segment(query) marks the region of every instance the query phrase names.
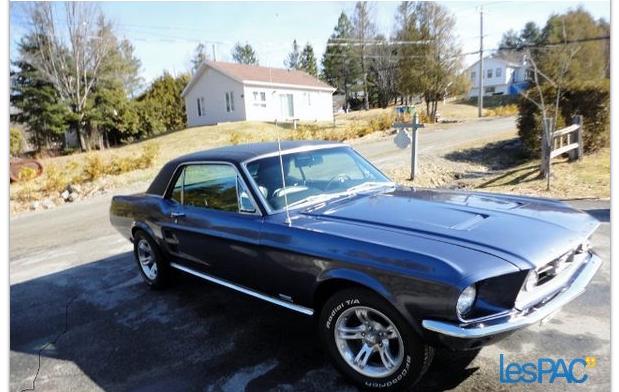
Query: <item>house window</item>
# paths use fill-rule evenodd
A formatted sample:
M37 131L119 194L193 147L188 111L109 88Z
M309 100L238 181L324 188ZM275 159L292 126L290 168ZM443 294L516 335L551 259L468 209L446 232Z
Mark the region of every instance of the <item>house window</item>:
M487 72L487 78L492 78L493 76L493 71L492 69L488 69Z
M476 72L472 71L474 72L471 72L471 80L474 81L475 81L476 77Z
M234 101L234 96L233 92L230 91L225 93L226 105L226 111L228 112L232 112L235 110Z
M257 106L266 107L266 94L267 93L263 92L254 91L253 94L254 105Z
M495 76L497 77L501 77L502 71L502 69L500 68L496 68L495 72Z
M495 92L495 87L493 86L491 87L486 87L484 90L486 95L487 94L494 94Z
M206 114L204 102L204 97L200 97L198 98L197 99L197 106L198 116L201 117L205 115Z

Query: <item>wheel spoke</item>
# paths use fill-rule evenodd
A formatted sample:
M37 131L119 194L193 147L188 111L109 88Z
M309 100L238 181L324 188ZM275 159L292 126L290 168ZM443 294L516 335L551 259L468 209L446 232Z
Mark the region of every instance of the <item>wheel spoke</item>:
M374 351L374 348L366 344L364 344L359 352L355 358L354 362L361 368L365 367L369 359L369 358Z
M394 367L396 363L391 354L389 351L389 344L388 340L383 340L382 345L378 346L378 351L381 359L383 363L387 369L390 369Z
M359 326L355 327L346 327L342 326L338 327L338 334L339 338L347 340L354 339L363 339L364 337L362 334L365 330L364 324Z
M395 339L399 337L397 332L393 326L389 326L385 331L386 335L384 336L388 339Z
M362 323L368 323L370 320L366 309L358 309L354 311L356 316Z

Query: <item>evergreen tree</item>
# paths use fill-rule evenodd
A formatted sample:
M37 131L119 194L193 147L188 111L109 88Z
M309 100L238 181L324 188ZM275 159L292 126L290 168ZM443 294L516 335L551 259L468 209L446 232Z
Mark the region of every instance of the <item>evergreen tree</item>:
M26 60L30 54L37 50L36 45L37 40L30 36L26 36L20 41L18 49L20 59L12 64L17 69L12 71L10 77L10 84L11 92L10 99L11 105L17 109L17 113L11 115L11 120L25 125L29 132L31 142L39 152L42 148L50 148L52 142L59 142L63 140L63 134L67 127L67 123L70 114L66 107L61 101L59 96L53 85L47 81L35 67Z
M299 65L299 69L304 71L311 75L316 76L318 72L317 67L317 61L314 52L313 48L310 43L307 43L304 48L300 56Z
M258 65L258 62L255 50L253 48L250 44L246 43L245 45L241 45L240 42L237 42L232 51L232 56L234 61L238 63L243 64Z
M197 71L201 64L205 62L208 58L205 45L203 43L199 43L194 50L194 52L193 56L191 60L191 65L192 63L191 70L192 74L193 74Z
M608 41L601 40L560 45L532 51L540 71L559 83L561 78L565 82L580 80L606 79L608 66L610 60L607 49ZM567 41L571 41L602 37L609 34L604 21L596 21L589 12L580 7L564 14L552 15L547 21L542 31L540 43L544 45L557 44ZM560 76L562 66L567 66L567 71L564 77Z
M322 79L331 85L337 88L340 92L344 93L346 102L349 101L354 84L358 80L360 73L359 64L351 46L342 44L347 42L353 38L353 27L349 19L343 11L340 15L336 26L328 41L326 49L322 59Z
M297 39L293 40L293 49L288 55L285 61L284 62L285 67L289 69L293 69L296 70L300 69L300 56L299 47L296 40Z
M180 129L186 127L186 117L184 100L181 95L182 91L189 81L190 76L186 74L181 75L175 78L166 71L162 76L155 80L147 90L138 98L139 104L138 114L145 133L149 135L154 135Z

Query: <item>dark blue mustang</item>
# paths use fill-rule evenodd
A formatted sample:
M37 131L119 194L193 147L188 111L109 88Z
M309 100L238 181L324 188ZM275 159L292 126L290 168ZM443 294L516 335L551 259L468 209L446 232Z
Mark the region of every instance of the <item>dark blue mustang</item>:
M316 318L321 336L337 367L354 381L368 389L399 389L411 386L422 376L432 359L434 347L445 346L454 349L473 349L493 342L518 329L543 320L582 293L602 262L589 247L588 239L599 224L594 218L561 202L533 198L442 190L418 189L398 186L347 145L312 142L282 142L280 154L276 143L251 144L220 148L183 156L165 164L145 194L113 197L110 222L134 243L136 259L145 282L156 289L166 285L174 268Z

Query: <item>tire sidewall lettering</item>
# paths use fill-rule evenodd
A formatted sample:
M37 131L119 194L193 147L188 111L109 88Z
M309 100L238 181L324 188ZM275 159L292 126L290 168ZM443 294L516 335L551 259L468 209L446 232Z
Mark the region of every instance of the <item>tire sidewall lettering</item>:
M412 361L411 357L407 353L406 360L402 369L396 376L387 381L383 382L371 381L367 381L364 383L367 387L374 388L388 388L393 386L398 383L408 375Z
M345 300L341 302L332 309L326 321L325 326L326 328L330 330L333 322L333 320L344 308L349 307L354 305L358 305L362 302L359 299L355 298L350 298L352 299Z

